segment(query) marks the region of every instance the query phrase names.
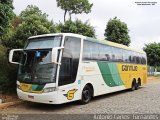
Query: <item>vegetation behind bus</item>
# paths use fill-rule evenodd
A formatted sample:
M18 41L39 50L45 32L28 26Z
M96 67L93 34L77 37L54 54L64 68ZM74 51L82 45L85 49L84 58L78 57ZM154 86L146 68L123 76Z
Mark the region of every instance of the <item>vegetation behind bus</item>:
M9 23L11 28L7 29L9 30L5 35L1 36L1 44L2 42L0 53L1 51L0 63L2 67L1 66L0 75L0 91L6 92L15 91L16 91L16 82L17 76L18 66L12 65L8 63L8 51L11 49L19 48L23 48L26 41L30 36L42 34L47 33L52 33L56 32L56 28L52 21L49 21L47 18L47 14L43 13L42 12L38 7L34 6L29 6L23 11L22 11L19 17L16 17L12 20L11 18Z
M61 8L63 11L64 9L64 23L66 20L66 15L68 11L69 15L69 19L71 20L71 15L74 14L80 14L85 13L87 14L91 12L91 7L92 9L93 4L90 4L88 0L56 0L57 2L57 6Z
M120 19L117 19L117 17L114 18L109 20L106 26L105 32L104 35L106 37L105 39L110 41L125 45L129 46L130 42L131 44L130 36L128 35L129 31L126 23L120 21Z
M95 31L94 27L91 26L87 20L84 24L81 20L75 19L77 20L73 21L69 20L64 23L65 24L60 23L58 26L59 31L61 31L63 33L73 33L80 34L86 36L95 38L96 37L95 32Z
M0 72L0 93L3 92L1 93L11 92L9 93L14 92L12 93L16 92L16 86L17 70L17 66L9 63L8 60L7 53L7 49L1 45L0 46L0 69L1 67Z
M0 16L1 14L0 19L1 23L0 24L0 41L2 39L2 35L6 34L8 31L9 26L10 28L10 21L13 17L14 15L13 11L13 7L12 2L14 0L1 0L0 3Z
M144 48L143 48L147 55L148 60L148 64L151 66L157 67L160 66L160 43L149 43L151 44L146 44Z
M95 31L93 27L88 24L85 26L86 23L84 23L79 20L78 20L75 22L71 22L73 23L71 31L70 30L66 31L66 25L64 24L62 29L59 29L59 24L58 27L51 21L49 21L47 17L48 15L42 12L38 7L31 5L21 12L20 16L15 16L12 20L12 18L10 15L13 13L12 8L6 7L11 10L7 10L8 12L4 18L2 18L4 22L7 22L2 24L0 24L0 27L6 31L5 33L3 32L4 35L1 34L0 37L0 43L2 48L1 49L1 53L3 57L0 57L1 64L7 64L5 65L7 66L0 70L3 77L0 77L0 80L2 84L0 84L0 89L2 90L2 85L6 86L11 85L11 87L6 87L8 88L3 87L4 88L10 91L12 91L12 89L16 89L15 85L16 83L16 78L18 78L13 76L17 76L17 67L8 63L8 53L10 49L21 48L23 48L26 41L28 37L41 34L49 33L62 32L59 30L65 30L65 32L70 32L77 33L85 35L92 37L95 37ZM11 1L7 1L6 6L8 3L8 6L12 5L12 1L10 0ZM3 8L4 5L2 3L2 10L4 9L5 11L5 8ZM13 81L10 81L10 77L11 79ZM78 21L78 24L76 24L77 22ZM10 75L10 76L7 75L11 74ZM29 24L32 23L34 24ZM73 30L76 29L75 31ZM81 31L82 33L79 32Z

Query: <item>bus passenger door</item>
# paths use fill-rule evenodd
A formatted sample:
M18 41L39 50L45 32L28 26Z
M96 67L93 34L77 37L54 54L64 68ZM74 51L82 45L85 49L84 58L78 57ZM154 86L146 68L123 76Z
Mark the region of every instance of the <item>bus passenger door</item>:
M60 103L63 103L80 99L79 97L80 97L79 93L80 89L80 85L78 84L77 83L77 74L79 63L80 54L81 40L80 38L72 37L66 37L64 43L64 49L61 61L60 69L59 74L59 78L58 85L59 87L58 98L60 101Z

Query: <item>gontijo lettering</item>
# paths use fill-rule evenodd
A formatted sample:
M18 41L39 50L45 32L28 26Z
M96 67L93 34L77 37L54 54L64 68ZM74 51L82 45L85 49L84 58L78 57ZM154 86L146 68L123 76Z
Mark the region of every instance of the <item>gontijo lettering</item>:
M138 67L133 65L122 65L122 71L137 71Z

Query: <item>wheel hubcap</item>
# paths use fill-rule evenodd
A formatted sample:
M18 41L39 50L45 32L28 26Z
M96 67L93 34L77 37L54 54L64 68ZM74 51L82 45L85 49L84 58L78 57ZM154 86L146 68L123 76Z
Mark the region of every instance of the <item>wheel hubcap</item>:
M83 92L84 98L84 100L87 101L90 99L90 95L88 90L86 90Z

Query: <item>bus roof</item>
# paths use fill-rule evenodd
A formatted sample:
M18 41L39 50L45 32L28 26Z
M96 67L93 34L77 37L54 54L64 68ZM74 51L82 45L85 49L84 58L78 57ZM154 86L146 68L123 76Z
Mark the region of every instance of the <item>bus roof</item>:
M62 35L69 36L78 37L83 38L87 38L84 36L79 34L69 33L53 33L49 34L45 34L33 36L32 36L27 39L37 38L41 37L54 36Z
M130 51L134 51L142 54L147 54L142 50L137 50L129 47L125 45L120 44L106 40L101 40L89 37L84 36L79 34L69 33L54 33L52 34L46 34L34 36L29 37L29 39L42 37L53 36L62 35L69 36L78 37L89 40L90 41L98 43L104 44L115 47L125 49Z

